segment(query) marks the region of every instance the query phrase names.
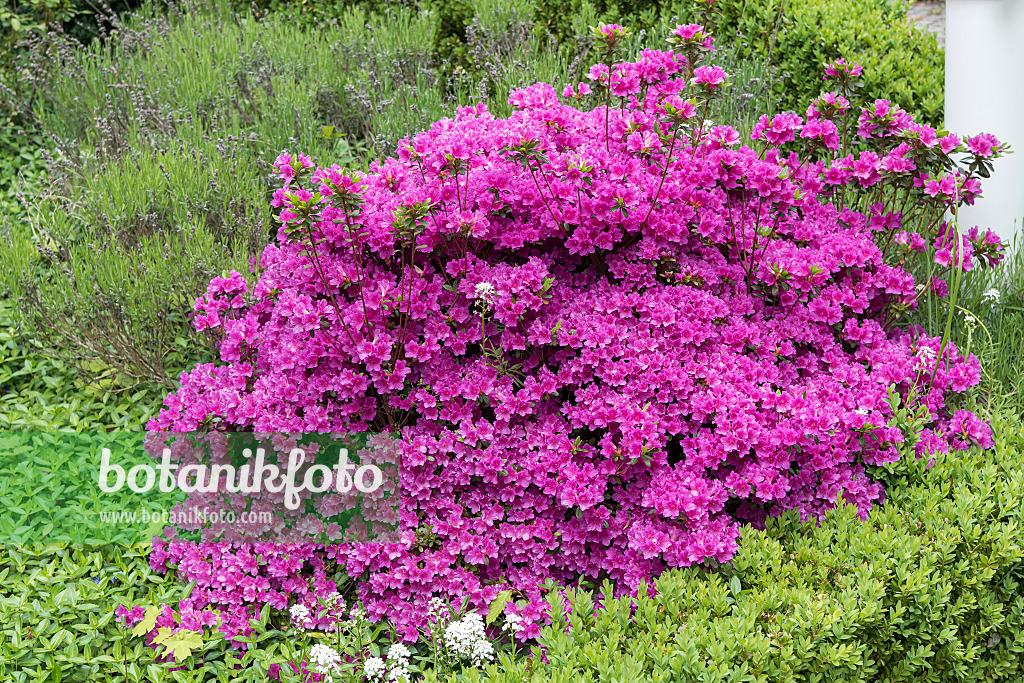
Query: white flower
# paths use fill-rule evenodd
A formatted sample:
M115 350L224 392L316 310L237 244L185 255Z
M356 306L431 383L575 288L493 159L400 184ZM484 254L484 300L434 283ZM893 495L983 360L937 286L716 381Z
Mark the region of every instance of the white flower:
M328 675L337 668L341 658L337 651L330 647L322 644L315 644L311 650L309 656L311 667L315 673Z
M483 619L480 615L474 612L470 612L461 619L450 624L444 631L444 643L454 653L462 659L471 661L475 665L479 665L494 658L494 648L486 637Z
M993 287L985 291L982 296L985 301L990 302L996 304L1000 303L1001 298L1001 294L999 290Z
M353 605L350 611L349 615L351 620L358 622L362 621L365 617L365 613L362 608L357 605Z
M974 330L978 323L978 319L970 312L965 312L964 317L964 322L966 326L970 331Z
M916 368L921 369L930 366L936 357L936 354L935 350L928 346L919 346L914 358Z
M485 304L489 304L493 303L496 291L494 285L488 282L480 282L475 287L475 297L482 300Z
M860 408L854 410L854 413L858 415L864 416L868 415L870 411L866 409Z
M398 666L393 666L388 673L388 677L390 681L395 682L402 680L408 680L410 676L409 670L403 664Z
M428 613L431 617L436 619L448 615L448 605L441 597L433 597L430 601L428 607Z
M502 627L502 630L513 632L513 634L521 632L526 628L520 615L510 613L505 615L505 622Z
M345 604L337 590L328 594L324 599L324 603L327 608L333 608L337 606L339 612L343 612L345 609Z
M391 646L387 655L387 659L389 667L388 676L389 680L393 682L410 678L410 673L408 668L410 664L409 659L412 653L404 644L399 643Z
M289 610L292 622L299 628L310 628L312 625L312 621L310 618L310 611L305 605L299 604L294 604Z
M366 678L372 681L376 681L383 680L386 668L384 660L379 657L369 657L364 664L364 674Z
M411 655L411 651L403 644L399 643L391 646L388 652L388 661L397 664L407 663Z

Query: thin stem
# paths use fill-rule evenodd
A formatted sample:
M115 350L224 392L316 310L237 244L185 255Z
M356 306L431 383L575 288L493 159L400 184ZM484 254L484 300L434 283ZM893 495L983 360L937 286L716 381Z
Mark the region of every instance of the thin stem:
M364 292L364 278L361 265L362 251L362 244L357 242L357 237L356 232L351 220L351 216L347 208L344 208L345 214L346 222L352 246L353 258L354 264L356 268L356 274L359 284L359 290L364 319L365 332L369 337L370 327L369 319L366 307ZM358 250L358 257L355 255Z
M328 283L321 264L312 232L312 224L311 220L308 229L310 242L309 246L312 258L311 262L324 287L334 306L338 317L352 345L356 345L354 338L343 318L342 312L333 291L330 287ZM322 328L321 330L335 346L339 352L344 353L333 337Z
M606 58L608 69L608 73L606 87L605 129L606 137L606 151L610 151L610 107L611 91L612 67L612 58L613 54L609 48Z
M955 269L954 286L950 296L950 309L947 315L945 328L941 342L939 356L933 369L929 387L933 385L939 364L947 351L947 346L951 332L952 320L956 310L963 269L964 249L963 238L959 231L958 214L958 205L954 203L954 213L953 220L954 236L956 240L951 267ZM957 259L958 255L960 259L960 267L957 266ZM948 370L949 361L947 356L946 365Z
M459 190L460 190L458 180L458 165L454 160L452 163L452 168L454 176L454 183L456 191L457 200L457 204L460 211L464 210Z
M549 212L552 218L559 227L565 236L568 237L568 235L560 220L556 217L547 200L544 196L531 165L529 164L529 160L528 158L526 166L529 171L541 198Z

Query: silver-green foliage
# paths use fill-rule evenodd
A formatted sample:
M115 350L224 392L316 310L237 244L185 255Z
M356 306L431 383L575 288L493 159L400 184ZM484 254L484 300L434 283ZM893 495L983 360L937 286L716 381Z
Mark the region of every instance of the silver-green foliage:
M432 15L397 8L386 16L368 16L356 7L322 30L309 31L285 17L236 14L221 5L172 5L166 13L152 6L117 27L118 35L107 44L83 49L56 35L37 49L35 79L39 90L35 116L54 144L49 191L32 199L28 219L6 224L0 267L5 288L54 345L121 371L121 378L163 382L191 362L209 357L210 349L189 325L190 307L210 278L230 268L245 272L272 234L268 196L274 185L268 174L271 162L282 149L300 150L329 163L363 149L365 156L436 119L444 110L441 98L419 95L435 85L428 64ZM382 127L373 123L383 109L403 111Z

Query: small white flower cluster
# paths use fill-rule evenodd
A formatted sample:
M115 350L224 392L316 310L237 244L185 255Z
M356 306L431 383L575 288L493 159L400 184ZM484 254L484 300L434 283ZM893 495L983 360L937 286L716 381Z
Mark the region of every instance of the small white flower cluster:
M478 666L494 657L494 647L486 638L484 623L481 615L471 611L459 620L450 624L444 631L444 643L452 652L462 659L467 660Z
M312 628L313 624L309 610L305 605L299 604L295 604L289 608L291 620L296 628L308 629Z
M339 614L345 611L346 607L344 600L342 600L341 595L336 591L335 591L328 594L324 599L324 604L327 609L336 609Z
M387 660L389 666L388 677L390 681L394 682L411 679L409 671L411 652L405 645L399 643L391 646L388 652Z
M493 304L495 300L496 290L493 284L486 282L479 282L475 288L475 298L482 300L485 306L489 306Z
M983 299L988 302L995 304L999 304L1001 300L1001 294L999 290L993 287L985 291L982 295Z
M387 662L382 658L377 656L368 658L364 663L363 672L366 679L382 683L386 679L392 683L410 680L410 663L411 651L404 645L400 643L391 646L387 654Z
M450 620L450 612L449 607L446 601L439 597L434 597L429 601L428 608L428 616L430 620L435 622L446 621Z
M525 628L522 617L519 615L510 613L505 615L505 622L502 627L502 630L516 634L522 632Z
M386 666L384 660L379 657L369 657L364 664L364 675L367 680L372 681L382 681L385 676Z
M331 647L321 644L317 644L312 647L309 657L311 668L315 673L325 675L330 681L331 673L338 669L341 659L339 653Z
M920 370L930 368L933 366L933 362L936 357L936 351L930 347L921 345L918 349L913 359L914 367Z
M973 332L977 325L979 321L973 314L969 312L965 312L964 319L965 324L969 331Z

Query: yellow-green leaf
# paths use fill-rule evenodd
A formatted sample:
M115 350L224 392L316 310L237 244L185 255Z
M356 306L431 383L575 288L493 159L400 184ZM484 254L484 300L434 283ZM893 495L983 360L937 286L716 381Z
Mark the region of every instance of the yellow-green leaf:
M506 604L511 597L513 591L507 590L500 592L490 604L489 608L489 612L486 618L486 624L489 625L495 621L503 612Z
M157 618L161 612L161 608L157 606L149 606L146 610L144 617L132 630L132 635L136 636L140 636L144 635L153 629Z
M184 630L175 633L169 628L163 627L158 630L158 634L154 639L154 643L163 645L174 654L176 661L179 663L191 655L193 649L202 647L203 643L202 635L193 631Z

